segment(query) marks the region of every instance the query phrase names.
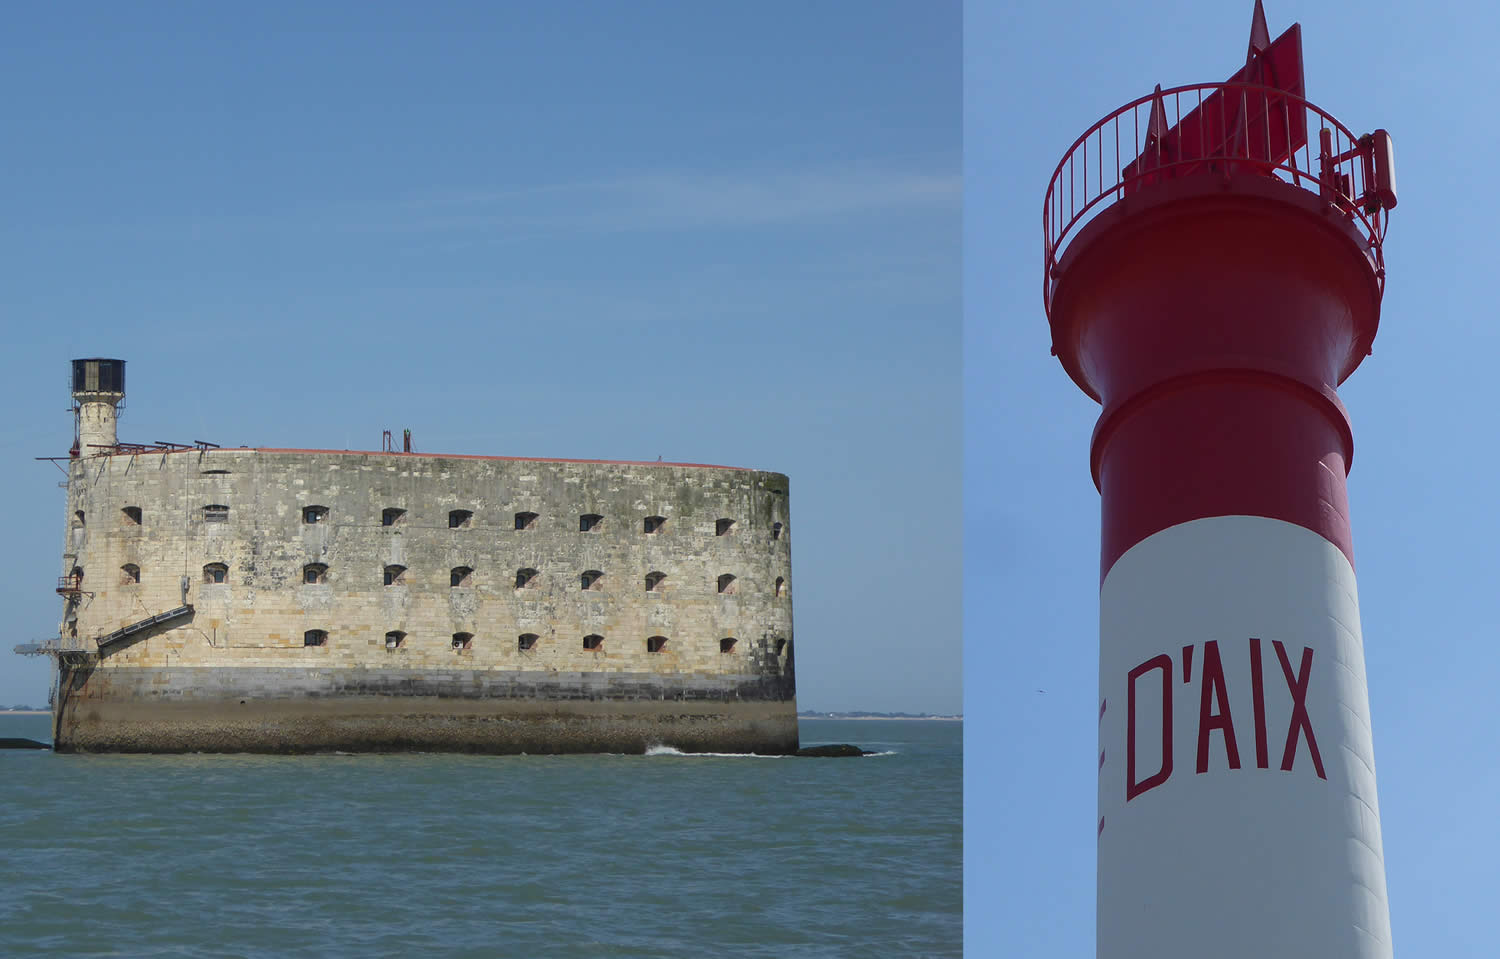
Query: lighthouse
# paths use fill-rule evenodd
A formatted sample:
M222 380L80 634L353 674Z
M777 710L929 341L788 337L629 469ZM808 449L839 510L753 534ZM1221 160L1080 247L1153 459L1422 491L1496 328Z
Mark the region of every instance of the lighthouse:
M1079 137L1058 164L1044 200L1045 302L1054 352L1072 381L1103 406L1090 445L1090 467L1102 504L1098 723L1097 954L1100 958L1213 956L1222 959L1390 957L1392 948L1347 482L1354 449L1351 421L1335 390L1372 351L1386 278L1382 246L1396 197L1393 146L1384 129L1357 134L1305 97L1300 26L1271 38L1258 0L1243 63L1226 81L1156 89L1112 112Z

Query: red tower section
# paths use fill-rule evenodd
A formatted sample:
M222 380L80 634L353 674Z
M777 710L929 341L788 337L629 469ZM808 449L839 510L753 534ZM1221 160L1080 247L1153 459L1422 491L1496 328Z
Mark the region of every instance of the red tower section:
M1074 382L1104 407L1091 440L1091 469L1102 498L1101 572L1099 956L1390 956L1389 930L1345 479L1353 459L1353 429L1335 390L1369 353L1377 331L1385 273L1381 246L1395 195L1391 141L1382 129L1360 137L1305 98L1299 25L1270 42L1258 0L1245 65L1226 82L1158 89L1105 116L1074 143L1058 166L1046 194L1044 299L1055 353ZM1161 842L1185 834L1195 843Z

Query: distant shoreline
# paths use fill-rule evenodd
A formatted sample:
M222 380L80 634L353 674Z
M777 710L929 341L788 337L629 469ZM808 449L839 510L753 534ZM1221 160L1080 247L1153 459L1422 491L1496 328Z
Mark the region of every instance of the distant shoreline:
M845 721L930 721L963 722L963 716L858 716L836 714L830 715L825 714L799 715L798 719L827 719Z
M0 710L0 716L9 715L50 715L50 710Z

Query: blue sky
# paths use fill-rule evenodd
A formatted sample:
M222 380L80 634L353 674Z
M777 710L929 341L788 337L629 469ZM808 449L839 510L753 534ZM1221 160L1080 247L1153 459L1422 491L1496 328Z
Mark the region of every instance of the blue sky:
M800 705L816 708L957 712L960 708L960 436L961 20L957 3L711 5L659 2L76 6L11 10L0 81L8 92L0 167L0 317L4 321L0 493L10 510L0 587L11 625L0 658L0 704L46 699L45 664L9 655L9 645L55 633L63 503L57 471L31 457L65 453L71 436L66 377L71 357L115 356L130 364L122 440L378 449L382 429L411 429L419 451L708 462L785 471L791 477Z
M1155 86L1224 80L1243 63L1252 3L976 3L965 8L965 430L966 942L972 955L1075 957L1093 952L1099 501L1088 472L1088 443L1097 410L1051 358L1041 299L1041 199L1056 162L1089 124ZM1385 248L1389 278L1373 354L1339 392L1354 420L1356 452L1349 484L1394 940L1399 956L1493 956L1494 863L1500 855L1494 813L1500 778L1494 760L1497 602L1493 366L1500 335L1494 319L1493 218L1487 201L1498 132L1488 105L1500 75L1493 49L1500 18L1493 6L1378 2L1355 7L1265 0L1271 35L1302 22L1308 97L1358 132L1385 127L1395 140L1399 197Z

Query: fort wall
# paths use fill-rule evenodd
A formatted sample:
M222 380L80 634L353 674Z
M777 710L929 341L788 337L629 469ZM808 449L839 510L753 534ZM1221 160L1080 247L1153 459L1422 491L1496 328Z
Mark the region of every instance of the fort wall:
M439 747L539 751L634 747L654 741L709 749L728 742L775 751L796 747L788 480L783 474L710 466L266 449L191 450L83 456L71 461L62 575L76 578L64 602L62 645L88 651L111 632L185 604L192 615L113 644L84 670L65 670L59 687L59 748L243 748ZM551 716L552 734L537 732L540 714Z

